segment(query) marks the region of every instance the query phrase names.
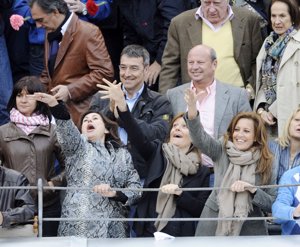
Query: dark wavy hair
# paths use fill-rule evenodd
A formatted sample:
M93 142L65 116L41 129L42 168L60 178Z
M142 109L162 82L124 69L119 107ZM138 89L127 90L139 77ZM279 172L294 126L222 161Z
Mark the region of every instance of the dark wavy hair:
M45 87L39 79L38 77L34 76L26 76L22 78L14 85L13 91L8 103L7 108L7 109L9 113L12 108L17 108L16 103L16 99L17 95L21 93L23 89L24 90L29 94L33 94L36 92L41 92L45 93L46 91ZM49 108L47 104L37 101L37 104L34 113L41 114L48 118L51 123L52 116Z
M97 113L102 118L105 128L108 130L109 134L108 132L105 136L105 145L109 142L116 148L118 148L124 146L118 134L118 124L114 121L111 120L107 117L100 111L94 108L93 108L91 109L90 109L81 116L80 129L81 129L84 117L89 114L92 113Z

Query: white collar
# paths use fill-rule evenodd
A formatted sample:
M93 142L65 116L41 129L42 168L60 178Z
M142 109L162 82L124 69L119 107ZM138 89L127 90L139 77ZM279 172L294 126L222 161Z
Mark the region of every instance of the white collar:
M68 19L62 27L61 30L62 35L64 35L67 29L72 18L74 14L74 12L72 12Z

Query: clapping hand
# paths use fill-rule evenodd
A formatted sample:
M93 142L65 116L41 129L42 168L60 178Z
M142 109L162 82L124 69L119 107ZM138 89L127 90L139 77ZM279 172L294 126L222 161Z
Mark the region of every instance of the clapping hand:
M110 99L110 108L114 113L116 118L118 118L118 115L116 109L117 106L120 111L126 111L127 109L127 105L125 100L124 93L121 88L122 84L121 83L117 84L116 80L112 83L107 80L104 78L102 79L105 84L97 84L97 87L101 89L99 92L102 96L101 95L101 99Z

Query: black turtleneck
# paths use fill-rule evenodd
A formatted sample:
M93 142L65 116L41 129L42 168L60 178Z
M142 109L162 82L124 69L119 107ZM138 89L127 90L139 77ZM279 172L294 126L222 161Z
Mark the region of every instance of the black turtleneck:
M47 38L50 43L54 40L56 40L60 42L62 39L62 35L61 31L62 27L67 21L71 14L72 13L68 11L63 21L55 31L48 33Z

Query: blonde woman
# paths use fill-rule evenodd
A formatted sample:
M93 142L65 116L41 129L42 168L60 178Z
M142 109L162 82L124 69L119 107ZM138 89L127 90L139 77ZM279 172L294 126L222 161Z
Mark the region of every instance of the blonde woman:
M274 162L273 166L277 169L277 184L284 172L299 165L300 163L300 108L299 108L293 112L288 119L284 128L281 136L275 141L270 142L270 148L274 155Z

